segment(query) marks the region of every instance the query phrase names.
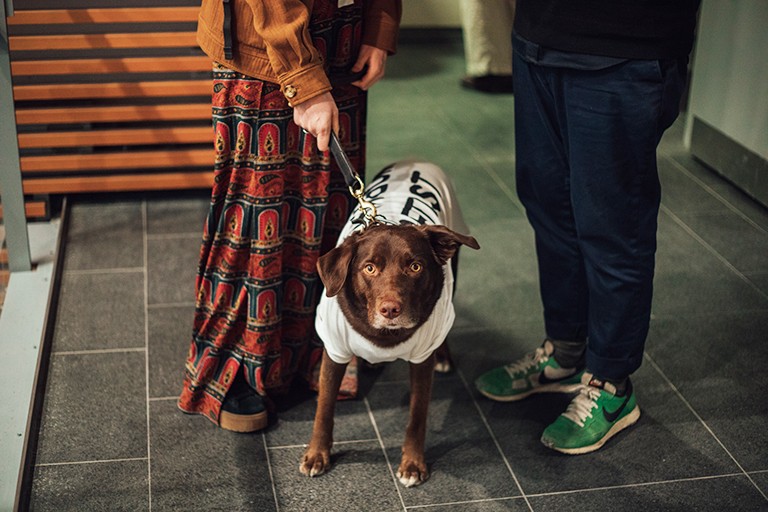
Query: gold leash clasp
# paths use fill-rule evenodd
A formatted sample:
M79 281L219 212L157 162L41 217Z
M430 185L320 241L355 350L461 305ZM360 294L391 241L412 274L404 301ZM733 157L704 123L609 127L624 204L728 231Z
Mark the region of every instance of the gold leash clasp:
M364 198L364 184L359 175L355 174L354 178L356 179L358 188L356 189L350 185L349 190L351 195L356 198L364 215L366 222L366 226L374 223L377 216L377 210L374 204Z

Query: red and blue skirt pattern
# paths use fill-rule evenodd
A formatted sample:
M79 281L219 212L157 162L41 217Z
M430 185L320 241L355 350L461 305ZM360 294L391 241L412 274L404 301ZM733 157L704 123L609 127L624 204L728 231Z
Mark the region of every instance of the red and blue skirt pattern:
M323 288L315 269L318 257L335 246L338 236L355 203L330 152L319 153L314 137L303 132L293 121L293 112L277 84L249 77L215 64L213 72L213 123L215 139L215 175L210 208L204 228L197 279L196 307L183 388L178 404L183 411L202 414L217 423L222 402L238 371L262 396L285 393L297 375L310 379L322 356L322 345L314 331L315 309ZM356 59L360 36L360 8L356 5L341 16L331 8L316 7L311 31L316 45L330 67L350 68ZM339 109L340 139L352 163L362 177L364 168L366 93L351 85L335 85L332 92Z

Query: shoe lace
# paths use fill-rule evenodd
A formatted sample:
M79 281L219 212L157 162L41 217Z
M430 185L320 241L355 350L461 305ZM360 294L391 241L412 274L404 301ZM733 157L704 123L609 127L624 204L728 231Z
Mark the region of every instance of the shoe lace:
M539 347L535 351L525 355L519 360L513 363L506 365L505 368L510 377L515 378L516 374L527 371L529 369L547 360L549 356L546 353L543 347Z
M597 401L601 393L600 389L593 386L583 386L580 390L578 395L572 400L567 409L562 415L575 423L582 428L586 419L592 417L592 410L598 407Z

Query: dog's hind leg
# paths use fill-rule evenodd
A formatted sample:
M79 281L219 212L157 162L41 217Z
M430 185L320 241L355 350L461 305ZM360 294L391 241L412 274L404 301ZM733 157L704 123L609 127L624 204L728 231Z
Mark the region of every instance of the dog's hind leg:
M308 448L303 457L299 468L302 474L312 477L322 474L330 468L330 453L333 442L334 415L337 396L345 372L346 364L335 363L324 350L321 366L319 382L318 400L311 439Z
M419 485L428 479L429 475L424 457L424 452L428 409L433 379L435 357L433 353L427 360L419 364L410 364L411 393L410 398L410 415L402 448L402 458L397 472L397 476L402 484L408 487Z
M453 369L453 363L447 341L445 339L442 344L435 350L435 372L440 373L450 373Z
M439 373L450 373L454 367L447 340L444 340L442 344L437 348L435 354L436 358L435 363L435 371ZM457 284L458 264L460 247L451 258L450 263L454 278L453 287L453 293L455 297Z

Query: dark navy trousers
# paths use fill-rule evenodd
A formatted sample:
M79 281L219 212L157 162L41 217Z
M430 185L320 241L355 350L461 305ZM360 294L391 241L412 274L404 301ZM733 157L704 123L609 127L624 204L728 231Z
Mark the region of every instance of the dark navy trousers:
M547 337L558 340L587 342L586 368L601 379L622 380L639 368L650 323L656 244L657 220L661 194L655 151L662 135L677 117L686 76L687 59L621 61L603 69L584 69L536 61L536 54L515 41L514 72L516 168L517 190L535 234L541 293Z

